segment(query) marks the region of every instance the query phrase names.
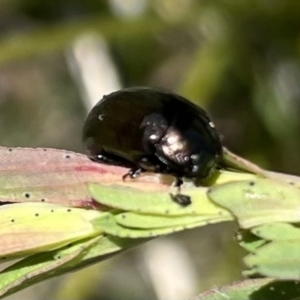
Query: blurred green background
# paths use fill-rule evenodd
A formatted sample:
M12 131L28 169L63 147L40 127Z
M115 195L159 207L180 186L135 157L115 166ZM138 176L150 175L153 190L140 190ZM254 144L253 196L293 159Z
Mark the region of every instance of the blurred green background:
M84 152L81 142L81 129L88 109L104 95L122 87L145 85L163 87L179 93L204 107L213 119L225 145L238 154L272 170L300 174L300 141L298 137L300 104L300 2L293 0L205 0L67 0L63 1L13 0L0 0L0 137L2 146L43 147L52 147ZM85 270L42 283L8 298L13 299L110 299L160 299L186 299L206 289L241 279L243 253L234 242L235 224L221 224L184 232L154 241Z

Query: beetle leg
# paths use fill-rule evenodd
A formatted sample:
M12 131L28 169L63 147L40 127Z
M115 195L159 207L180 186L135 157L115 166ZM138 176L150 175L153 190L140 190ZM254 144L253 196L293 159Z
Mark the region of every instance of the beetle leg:
M189 196L178 193L174 195L172 194L170 194L172 200L182 206L185 207L191 204L191 198Z
M181 194L180 192L181 190L181 186L183 183L183 181L181 177L176 177L175 186L176 187L178 188L177 191L176 195L170 194L172 200L180 205L184 207L190 205L191 203L191 198L189 196Z
M183 181L181 177L176 177L175 186L176 187L178 187L178 192L180 192L180 188L183 183Z
M136 178L137 177L141 174L142 170L141 168L134 168L130 169L127 173L122 176L123 181L128 177L132 178Z

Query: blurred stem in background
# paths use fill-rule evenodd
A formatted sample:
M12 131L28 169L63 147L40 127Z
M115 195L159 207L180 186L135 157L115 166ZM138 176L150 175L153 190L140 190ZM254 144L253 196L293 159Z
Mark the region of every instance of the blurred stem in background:
M88 112L104 95L120 89L121 89L121 85L117 69L111 57L106 41L98 35L88 33L80 37L78 37L70 51L67 52L67 59L71 74L75 80L76 84L80 89L83 101Z

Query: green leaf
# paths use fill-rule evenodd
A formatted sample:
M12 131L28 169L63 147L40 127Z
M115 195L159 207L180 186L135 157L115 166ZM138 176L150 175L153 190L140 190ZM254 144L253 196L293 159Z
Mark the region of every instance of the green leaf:
M69 264L74 261L77 262L82 256L86 248L90 247L98 238L90 240L85 243L80 242L64 248L60 250L42 253L34 255L22 260L3 270L0 274L0 296L6 296L51 276L48 275L53 274L53 270L60 268L60 271L65 264Z
M102 212L94 210L88 210L76 208L69 208L47 203L20 203L16 204L8 204L0 207L0 255L1 259L9 258L17 256L24 256L34 253L52 250L63 246L74 241L99 234L102 230L92 225L91 221L96 218L101 218Z
M241 227L244 228L249 228L267 223L278 222L300 222L300 189L287 183L273 180L261 178L249 181L240 181L227 183L213 186L208 192L209 198L217 204L230 210L237 218Z
M300 240L300 228L296 227L291 224L283 223L272 223L268 224L265 224L251 229L251 232L257 236L268 241L273 240Z
M175 216L190 215L215 215L228 217L229 213L225 210L211 202L207 197L207 188L201 187L185 189L184 193L192 198L192 203L185 207L180 206L179 204L174 202L168 192L154 192L152 191L146 192L133 188L118 186L105 186L98 184L90 184L89 186L92 197L101 204L126 211L148 214Z
M133 240L129 239L120 239L115 237L99 235L98 237L86 239L72 243L60 249L48 252L35 254L29 257L25 258L0 272L0 296L1 298L20 290L28 286L52 277L82 268L94 263L99 262L108 258L115 254L146 241L146 239L141 240L137 239Z
M254 252L245 257L245 262L247 266L251 268L253 272L266 276L271 277L278 279L291 280L300 280L300 258L299 254L300 244L300 240L281 240L279 241L275 241L265 245L259 248Z
M94 220L93 224L102 229L106 233L115 236L123 238L129 238L133 239L140 238L150 238L168 234L188 229L215 223L224 221L229 220L220 216L204 217L204 219L200 218L197 222L184 224L176 225L169 227L156 227L150 223L148 223L150 227L145 229L145 226L138 227L138 223L134 224L132 228L123 226L117 223L116 215L107 212L105 217L99 218ZM144 217L147 218L147 216Z
M120 225L126 227L144 229L149 229L171 227L182 226L194 224L198 224L202 223L205 224L209 224L213 219L217 220L228 221L233 218L229 215L226 219L226 216L213 215L185 216L171 216L149 215L141 214L129 212L124 212L115 216L116 222Z

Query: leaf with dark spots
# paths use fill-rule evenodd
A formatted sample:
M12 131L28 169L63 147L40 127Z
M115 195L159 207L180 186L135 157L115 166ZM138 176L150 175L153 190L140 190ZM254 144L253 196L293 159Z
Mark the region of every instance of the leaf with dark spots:
M66 206L85 207L101 207L98 203L94 202L90 195L87 184L91 182L100 183L103 185L109 185L113 182L122 185L131 185L130 180L124 183L121 177L129 171L121 167L105 165L93 162L85 155L63 150L40 148L35 149L27 148L10 148L0 147L0 202L41 202L54 203ZM140 181L144 181L143 189L157 190L157 182L159 176L155 179L148 176L141 176ZM168 183L172 181L170 178ZM165 185L162 181L161 185Z

